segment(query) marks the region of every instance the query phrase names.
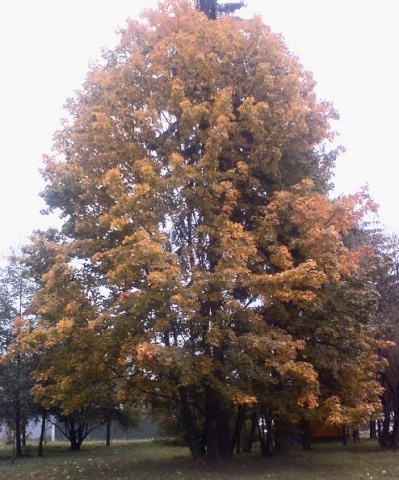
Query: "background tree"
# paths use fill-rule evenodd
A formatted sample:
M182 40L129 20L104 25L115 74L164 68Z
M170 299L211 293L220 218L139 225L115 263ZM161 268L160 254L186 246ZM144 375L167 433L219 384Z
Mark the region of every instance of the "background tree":
M379 440L382 447L398 448L399 442L399 403L398 399L399 385L399 333L398 329L399 321L399 285L398 280L399 250L398 238L394 235L387 235L378 230L370 232L369 241L375 246L376 255L374 259L372 280L378 292L378 312L376 319L379 334L382 341L381 353L387 361L387 367L380 372L379 378L384 391L381 397L383 416L379 423Z
M98 361L95 341L97 333L92 327L91 323L96 316L98 307L94 291L84 282L86 277L81 264L74 267L68 263L68 256L61 254L66 248L59 246L57 255L53 257L53 264L49 270L42 278L42 286L31 304L31 308L40 318L40 324L31 332L23 332L19 335L17 348L20 353L36 352L38 359L33 377L35 381L32 393L37 403L58 420L55 425L70 441L72 450L79 450L84 439L96 428L113 418L121 417L120 403L116 397L115 378L111 370L105 369L104 360ZM40 262L34 262L43 252L42 236L33 236L36 242L25 249L31 253L30 266L33 272L41 269Z
M344 235L354 227L371 205L363 194L330 201L327 196L331 172L337 151L327 152L328 141L334 137L328 122L338 116L330 104L316 99L313 78L260 19L239 20L223 15L216 23L194 8L193 2L177 0L161 3L157 10L146 12L144 22L129 21L115 50L105 53L104 62L91 70L81 91L67 104L71 119L56 136L55 155L46 157L43 172L47 185L43 195L50 210L58 210L64 220L62 231L48 240L55 253L55 263L47 268L37 255L34 263L47 269L45 283L33 301L41 318L38 329L24 341L48 345L48 359L37 372L50 382L36 387L35 392L52 403L58 392L81 374L81 386L90 380L86 369L95 368L94 378L113 378L124 381L112 383L120 400L165 401L180 415L193 456L230 457L235 412L252 407L277 425L300 419L317 408L320 389L316 360L307 341L330 342L337 335L343 343L348 330L329 327L328 290L342 291L361 267L362 250L350 251L344 244ZM372 351L373 340L350 314L360 359ZM326 408L349 403L338 395L325 394ZM368 385L371 402L380 391L368 377L359 375L359 381ZM352 409L368 402L360 394L350 399ZM95 366L87 366L87 344L97 360ZM366 295L359 284L359 304L367 305ZM69 358L61 366L62 350L68 345ZM46 239L40 236L41 248L46 250ZM352 389L349 376L344 384ZM93 396L90 387L84 395ZM372 373L377 365L370 361Z
M243 7L244 3L243 1L237 2L231 2L219 4L218 0L197 0L197 8L206 15L209 19L216 20L220 14L227 13L231 13Z
M37 413L37 409L30 394L30 390L33 385L30 375L35 366L35 355L14 353L16 339L21 333L30 331L34 326L34 318L29 311L29 303L37 286L29 276L24 266L21 252L12 252L9 256L6 263L0 270L0 385L0 418L10 431L12 435L17 457L23 456L23 448L26 442L25 435L28 422Z

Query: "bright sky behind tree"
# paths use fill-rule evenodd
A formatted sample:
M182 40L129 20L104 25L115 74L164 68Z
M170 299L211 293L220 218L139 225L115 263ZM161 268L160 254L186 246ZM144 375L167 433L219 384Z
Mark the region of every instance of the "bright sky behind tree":
M157 4L154 0L2 0L0 8L0 156L2 167L0 178L0 254L6 254L9 248L23 243L34 229L47 227L51 222L39 212L45 206L38 195L44 185L39 172L42 154L50 152L53 134L60 124L64 103L83 82L90 62L99 58L103 47L112 47L118 42L117 27L124 27L127 17L137 17L144 7ZM399 174L397 113L399 109L397 51L399 32L394 0L337 0L330 2L315 0L246 0L248 6L239 13L247 17L259 12L272 30L282 34L291 52L299 57L305 68L312 71L318 84L317 91L320 98L332 102L342 117L335 127L340 133L339 143L346 147L337 164L335 183L337 194L354 192L368 182L371 194L381 207L380 214L383 223L392 230L399 232L398 196L397 179Z

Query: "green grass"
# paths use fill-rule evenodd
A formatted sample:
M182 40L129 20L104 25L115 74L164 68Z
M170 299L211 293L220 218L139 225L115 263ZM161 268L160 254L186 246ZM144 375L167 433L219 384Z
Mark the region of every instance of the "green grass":
M35 457L37 448L32 446L28 457L12 461L10 449L0 449L0 479L15 480L39 479L52 480L76 480L169 479L183 479L196 480L203 479L238 480L264 479L279 480L361 480L399 479L399 451L382 451L375 441L364 440L359 444L352 444L345 447L339 444L315 445L312 451L306 452L299 447L295 447L286 455L267 459L259 457L258 453L237 455L231 460L212 463L192 460L186 448L165 445L158 442L119 442L108 448L98 443L83 444L81 452L71 452L65 444L47 445L44 458Z

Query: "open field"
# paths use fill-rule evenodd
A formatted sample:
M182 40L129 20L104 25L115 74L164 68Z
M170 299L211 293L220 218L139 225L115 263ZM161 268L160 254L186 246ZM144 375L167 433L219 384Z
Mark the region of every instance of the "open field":
M13 462L10 458L11 451L3 448L0 452L0 479L14 480L19 479L78 480L167 479L184 479L197 480L201 479L242 480L258 479L285 480L360 480L399 479L399 451L381 451L376 442L365 440L358 444L352 444L345 447L339 444L315 445L312 451L304 452L300 447L296 447L287 455L265 459L255 453L239 455L228 461L223 461L212 464L192 461L186 448L165 445L154 442L137 441L131 442L119 442L110 447L106 447L97 443L83 444L81 452L70 452L65 444L47 446L44 458L36 458L36 447L32 446L30 456Z

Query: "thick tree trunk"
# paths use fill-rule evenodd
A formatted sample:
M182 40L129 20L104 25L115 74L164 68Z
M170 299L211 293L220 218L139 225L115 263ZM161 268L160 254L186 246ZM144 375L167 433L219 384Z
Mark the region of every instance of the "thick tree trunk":
M275 423L275 448L277 453L286 453L289 449L289 445L292 433L292 425L285 421L279 421Z
M390 441L390 431L391 415L391 411L393 404L394 393L392 386L387 377L383 373L381 383L385 390L382 396L383 422L378 421L378 437L379 443L382 448L386 448L389 447Z
M374 421L370 421L369 426L369 435L370 439L376 439L377 437L377 424L376 420L372 420Z
M258 425L257 416L255 412L251 417L251 424L249 434L246 440L244 448L244 452L248 453L252 453L252 448L255 437L255 433Z
M209 459L230 458L231 456L229 431L228 422L228 416L219 399L216 394L211 388L206 388L206 419L205 423L206 429L207 457Z
M389 408L385 404L384 406L384 419L382 423L382 428L379 429L379 441L381 448L385 448L389 446L389 440L390 416L390 412Z
M342 441L343 445L346 446L347 446L348 441L347 426L348 425L342 425L341 429Z
M239 405L237 411L235 426L230 445L231 454L235 453L240 455L241 451L241 436L244 423L246 410L245 406Z
M70 442L71 450L77 451L80 450L80 446L78 443L76 431L73 427L69 431L69 438Z
M399 407L398 396L397 391L393 392L393 398L392 400L393 406L394 422L392 434L390 440L390 447L394 449L397 449L399 445Z
M397 449L399 445L399 419L395 416L392 434L390 440L390 447L394 449Z
M265 408L261 410L261 421L257 421L260 442L262 455L266 457L271 456L274 450L273 426L272 417L270 410Z
M207 389L206 394L206 417L205 421L206 435L207 457L209 459L219 459L219 445L218 422L218 406L215 398L213 392L209 389Z
M65 426L67 434L67 438L68 438L70 442L71 450L75 451L79 451L83 442L87 435L88 425L87 423L78 424L77 428L75 421L66 421Z
M310 423L308 420L304 420L301 422L302 436L302 445L304 450L310 450L312 447L312 439L311 434Z
M197 428L190 405L188 395L187 388L182 386L179 389L182 411L182 416L184 421L187 434L187 440L189 448L194 459L198 459L202 456L198 439L198 435Z
M232 454L230 446L229 420L228 414L226 410L223 406L219 404L218 432L219 436L219 457L223 459L231 458Z

